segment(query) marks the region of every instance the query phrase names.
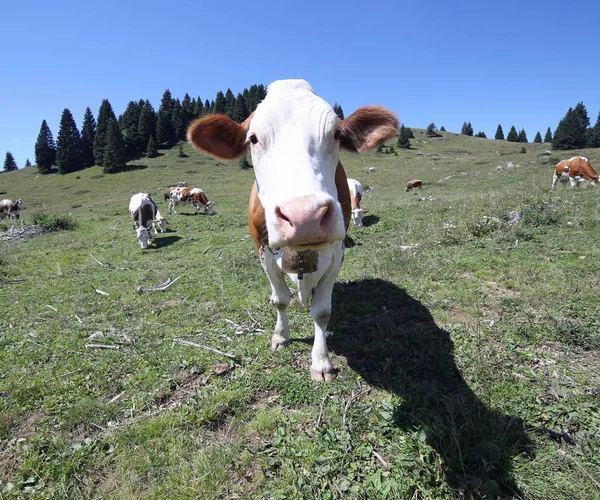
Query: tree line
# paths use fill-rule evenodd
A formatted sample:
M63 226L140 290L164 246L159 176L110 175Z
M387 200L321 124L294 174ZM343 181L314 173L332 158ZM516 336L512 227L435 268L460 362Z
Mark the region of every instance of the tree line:
M86 108L80 133L70 109L65 108L62 114L56 143L46 121L42 121L35 147L35 158L40 174L51 173L55 164L59 173L64 174L96 165L102 166L105 173L123 171L127 160L143 154L149 157L157 157L159 147L171 147L181 140L185 140L187 129L191 121L211 113L222 113L240 123L246 119L266 95L266 86L254 85L235 96L230 88L224 93L220 90L213 101L192 98L186 93L183 99L173 98L168 88L164 93L157 113L148 100L130 101L125 111L117 118L108 99L102 101L96 119L89 107Z

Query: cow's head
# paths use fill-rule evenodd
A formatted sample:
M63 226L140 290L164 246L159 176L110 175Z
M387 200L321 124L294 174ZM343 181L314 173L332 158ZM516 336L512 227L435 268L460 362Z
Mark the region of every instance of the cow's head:
M269 245L274 248L288 246L297 250L312 248L317 249L333 241L345 238L344 221L335 183L335 173L339 160L340 147L357 152L362 152L375 147L397 133L398 120L392 112L382 107L370 106L361 108L344 120L340 120L331 106L315 94L310 85L303 80L280 80L270 85L266 97L244 123L238 124L223 115L212 115L193 122L188 131L188 138L196 148L219 159L230 160L242 157L250 147L260 203L264 206Z
M167 220L163 217L161 216L157 216L156 218L156 222L158 223L161 233L165 233L166 232Z
M15 208L16 208L20 210L27 208L23 201L22 199L19 199L15 201Z
M143 227L138 227L137 229L136 227L136 232L138 240L142 249L147 249L148 246L150 241L150 234L147 228Z
M352 220L355 226L362 227L363 225L363 220L364 214L368 212L367 210L364 210L360 208L353 208L351 214Z
M211 201L208 201L204 206L205 213L209 215L215 215L216 213L214 209L213 205Z

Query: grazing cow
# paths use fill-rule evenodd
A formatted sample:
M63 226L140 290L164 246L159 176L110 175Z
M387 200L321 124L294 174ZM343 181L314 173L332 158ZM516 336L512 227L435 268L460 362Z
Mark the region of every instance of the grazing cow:
M325 335L331 312L332 290L343 259L343 244L351 214L350 195L345 171L339 160L340 147L360 153L377 146L397 133L398 120L392 112L382 107L370 106L361 108L341 121L330 105L318 96L305 80L281 80L270 84L266 97L246 121L239 124L224 115L210 115L192 123L188 131L188 139L198 149L220 160L233 160L244 156L250 147L256 179L251 191L248 210L250 232L255 242L262 266L270 281L272 302L277 309L277 320L271 343L273 350L281 349L289 343L289 326L286 311L290 301L290 291L284 277L286 273L297 288L300 302L306 307L312 295L311 312L315 329L315 337L312 353L311 379L330 381L337 373L329 358Z
M413 188L417 188L417 187L421 189L422 187L422 181L420 180L412 180L407 183L405 191L407 192L413 189Z
M180 202L190 202L195 206L196 210L195 214L198 214L199 208L204 207L205 214L214 215L215 213L212 202L208 200L205 193L200 188L184 187L173 187L168 190L168 213L170 214L172 209L176 215L175 205ZM165 193L165 199L167 196Z
M588 159L579 155L568 160L562 160L556 165L553 177L552 186L553 190L559 178L569 179L571 188L573 188L581 183L583 179L587 180L594 186L599 180L599 176L592 167Z
M26 208L26 207L22 199L18 199L14 201L9 199L0 200L0 219L4 218L4 216L10 216L13 224L16 219L19 219L20 216L19 211ZM22 220L21 223L22 226Z
M362 222L364 214L368 212L368 210L364 210L360 208L360 202L362 198L363 193L363 189L362 185L358 180L348 178L348 185L350 193L351 209L351 217L354 224L355 225L360 227L364 226Z
M133 219L134 225L139 242L142 249L147 249L151 236L149 230L153 228L156 235L157 234L156 225L159 224L163 233L166 229L166 221L161 215L156 203L150 195L146 193L137 193L130 198L129 211Z

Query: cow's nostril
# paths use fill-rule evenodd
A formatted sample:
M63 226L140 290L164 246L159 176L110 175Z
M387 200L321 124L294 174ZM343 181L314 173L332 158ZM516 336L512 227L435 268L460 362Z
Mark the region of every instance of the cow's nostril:
M277 217L287 223L291 226L293 226L293 225L290 220L283 212L279 206L276 206L275 209L275 213Z
M334 215L333 205L332 202L328 202L328 203L319 209L318 219L321 227L327 227L330 225Z

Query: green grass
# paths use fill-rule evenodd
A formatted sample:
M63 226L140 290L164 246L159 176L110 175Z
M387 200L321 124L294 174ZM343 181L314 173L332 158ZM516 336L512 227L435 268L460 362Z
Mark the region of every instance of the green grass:
M598 191L585 186L572 191L562 184L550 193L554 160L582 153L599 166L600 149L544 155L547 145L527 144L526 154L510 143L444 133L441 139L429 139L417 129L413 149L390 154L341 155L348 174L372 189L364 196L365 228L350 227L350 243L334 294L328 344L340 376L330 384L311 384L309 370L313 328L309 313L296 304L290 306L291 346L275 354L268 349L276 315L269 303L269 287L246 229L246 206L254 172L236 164L219 164L184 145L156 158L136 161L129 172L104 176L98 166L66 176L39 176L33 167L0 175L0 190L25 201L24 223L46 225L43 235L0 243L0 498L417 498L502 497L549 499L600 498L600 314L597 264L600 254ZM131 193L151 192L168 220L168 233L155 236L148 250L140 250L127 209ZM217 216L192 215L192 206L182 206L177 216L167 216L161 193L181 180L203 188L216 205ZM179 337L237 355L236 361L172 342ZM177 277L178 281L163 292L137 292ZM422 179L425 187L404 193L407 180ZM93 349L88 344L110 345L119 349Z

